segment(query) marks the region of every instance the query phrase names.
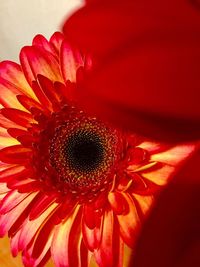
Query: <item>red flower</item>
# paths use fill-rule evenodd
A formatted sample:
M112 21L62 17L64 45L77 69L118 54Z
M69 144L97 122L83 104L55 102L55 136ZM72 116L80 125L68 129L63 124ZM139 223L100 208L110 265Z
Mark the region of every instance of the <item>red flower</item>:
M200 184L200 177L198 169L200 158L200 154L198 150L195 154L175 176L172 181L161 195L153 211L142 232L141 237L138 243L135 257L133 260L135 267L145 267L143 266L156 267L160 266L165 267L181 267L200 266L200 204L199 200Z
M1 92L0 101L1 105L0 122L1 127L0 144L1 149L0 156L1 163L0 168L0 236L8 234L11 239L11 249L14 257L21 250L24 266L43 266L51 255L57 267L87 266L95 259L99 266L123 266L123 252L125 247L133 248L142 224L154 199L161 188L181 166L186 158L193 152L195 146L188 144L182 144L173 147L169 145L156 143L127 132L121 131L108 124L83 112L72 97L76 89L80 90L84 76L91 64L89 60L70 45L61 33L55 33L48 42L43 36L39 35L34 38L32 46L24 47L20 54L20 64L8 61L0 63L0 88Z
M81 97L81 102L84 108L95 112L103 118L107 118L115 124L146 135L156 137L157 139L174 140L199 138L200 130L199 90L200 84L199 72L200 66L200 26L198 1L189 1L175 0L163 1L155 0L151 1L113 0L108 1L102 0L90 0L86 6L79 10L66 21L63 30L71 41L86 51L90 51L98 62L98 65L87 79L85 90L77 92L77 97ZM87 105L91 101L93 105Z

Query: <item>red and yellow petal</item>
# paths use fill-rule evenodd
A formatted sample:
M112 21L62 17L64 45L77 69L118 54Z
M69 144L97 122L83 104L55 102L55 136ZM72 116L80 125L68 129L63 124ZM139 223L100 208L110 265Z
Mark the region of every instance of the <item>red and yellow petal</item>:
M119 232L119 226L115 216L112 210L106 210L104 214L103 226L102 233L102 238L101 243L98 249L95 250L94 253L96 261L100 267L108 266L113 267L122 267L123 261L122 255L123 253L123 244L120 237Z
M81 227L80 229L81 223L81 210L80 206L77 206L73 212L70 217L69 217L64 221L56 226L51 249L52 256L56 266L59 267L66 267L70 266L75 267L79 267L83 265L84 260L87 260L87 255L84 251L80 249L81 243L83 246L81 235Z
M31 47L26 47L22 48L20 55L20 60L23 71L26 78L30 85L32 86L32 82L37 80L37 75L40 74L48 78L53 81L58 81L62 82L63 80L60 71L60 69L58 61L51 53L45 50L38 47L30 46Z

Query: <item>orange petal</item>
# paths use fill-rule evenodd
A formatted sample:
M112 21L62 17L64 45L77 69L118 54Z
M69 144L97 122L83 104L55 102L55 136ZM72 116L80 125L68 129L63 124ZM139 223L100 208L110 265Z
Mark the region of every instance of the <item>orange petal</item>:
M16 99L16 95L20 94L24 94L30 97L36 98L35 97L31 88L27 82L21 68L21 66L14 62L8 61L4 61L0 63L0 82L1 94L0 99L4 104L5 102L7 107L14 107L22 109L21 105L18 104Z
M128 246L133 247L135 240L138 235L140 227L140 222L136 207L135 206L134 202L130 195L125 193L121 193L121 194L126 202L128 206L128 212L124 214L120 215L117 216L118 221L120 226L120 232L121 236L124 241Z

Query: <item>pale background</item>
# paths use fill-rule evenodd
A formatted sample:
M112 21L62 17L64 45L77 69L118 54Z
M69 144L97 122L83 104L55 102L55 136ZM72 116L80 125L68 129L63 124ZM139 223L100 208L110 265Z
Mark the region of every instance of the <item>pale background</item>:
M36 34L40 33L49 38L53 32L59 30L63 20L66 16L71 14L76 9L82 5L83 0L0 0L0 61L7 59L18 62L18 55L22 46L31 44L32 39ZM12 258L10 254L9 241L6 237L0 240L0 267L20 267L22 266L20 257ZM50 262L46 267L53 266Z
M64 18L71 13L76 9L82 5L83 0L0 0L0 61L7 59L14 60L14 61L18 60L18 55L19 51L22 46L31 44L31 41L34 35L40 33L44 35L48 38L50 37L52 33L60 29L60 25L61 25Z

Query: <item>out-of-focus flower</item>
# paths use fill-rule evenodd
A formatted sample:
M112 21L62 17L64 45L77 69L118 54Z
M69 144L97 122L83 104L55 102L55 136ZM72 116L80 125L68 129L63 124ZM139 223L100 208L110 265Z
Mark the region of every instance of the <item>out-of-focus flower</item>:
M156 267L160 266L165 267L188 267L192 266L196 267L200 266L200 204L199 200L200 184L200 177L198 168L200 160L200 154L198 150L194 155L177 174L173 179L173 180L163 192L143 230L136 251L136 256L133 260L130 266L141 267Z
M189 1L175 0L162 1L156 0L150 1L146 0L138 1L127 0L123 1L119 0L96 0L88 1L88 5L79 10L66 21L63 30L70 40L81 48L92 53L98 64L87 80L84 91L79 90L77 94L85 108L117 124L140 133L153 136L158 139L175 140L199 138L200 132L200 118L199 99L200 77L199 73L200 65L200 13L198 1ZM87 105L90 101L94 105Z
M153 142L133 134L115 129L109 124L87 114L80 109L73 97L75 91L80 89L83 82L85 73L92 67L90 59L82 55L68 43L61 33L55 33L48 42L42 35L35 36L32 46L22 48L20 55L20 65L6 60L0 64L0 101L1 105L0 118L1 131L0 136L0 200L0 236L8 234L11 239L11 249L13 256L22 250L23 264L28 267L44 266L51 255L56 267L88 266L92 257L100 267L123 266L123 251L126 246L133 248L142 224L155 197L162 187L177 171L194 150L194 146L189 144L181 144L177 146L173 146Z

